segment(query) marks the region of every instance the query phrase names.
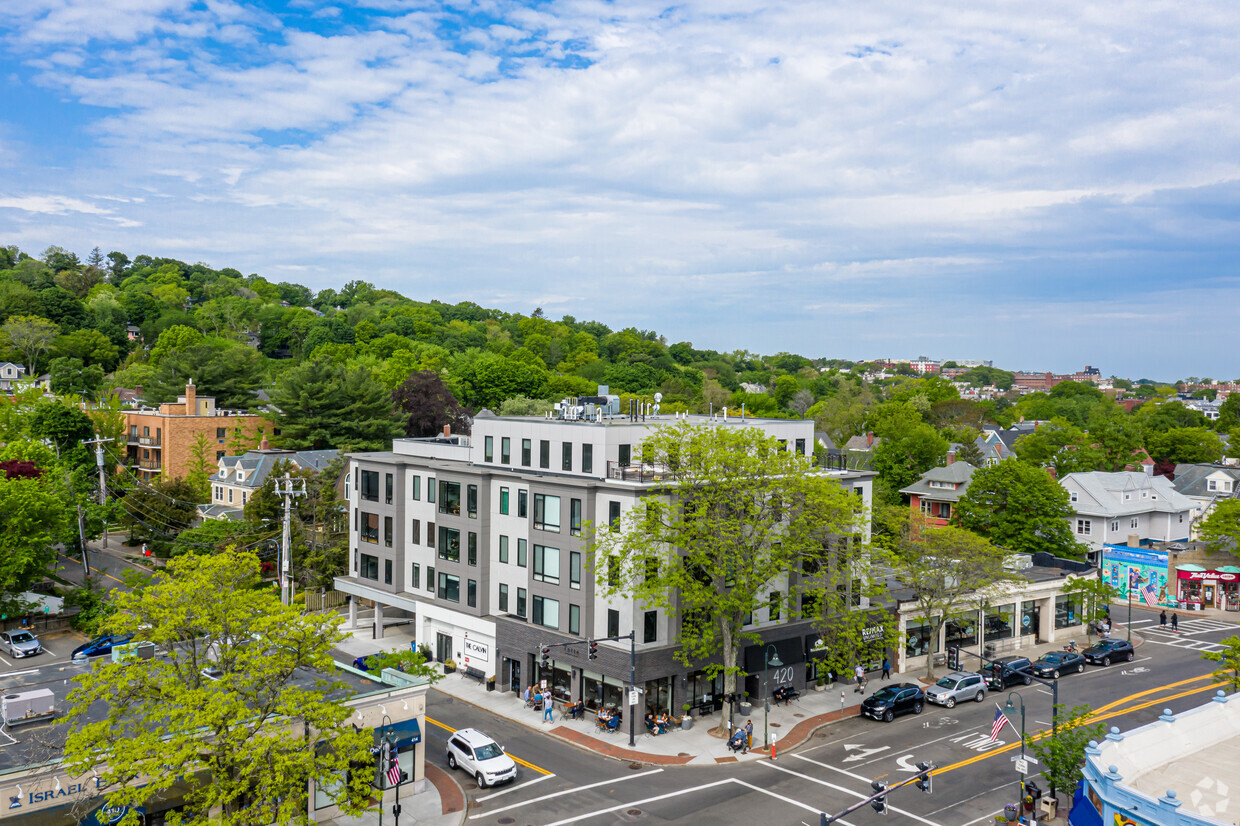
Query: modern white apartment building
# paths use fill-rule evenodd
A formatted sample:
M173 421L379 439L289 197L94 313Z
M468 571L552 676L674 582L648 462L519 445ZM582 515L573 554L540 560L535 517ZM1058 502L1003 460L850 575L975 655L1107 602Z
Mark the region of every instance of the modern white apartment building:
M485 411L475 419L471 437L447 433L433 438L396 440L391 451L350 455L348 497L351 516L351 575L336 579L337 589L375 602L377 636L387 623L415 621L417 641L428 644L437 658L496 677L499 689L515 691L543 679L559 698L616 704L629 677L629 644L601 643L598 660L587 659L588 639L636 632L637 678L650 708L677 709L686 701L702 706L718 703L722 684L674 660L676 629L664 613L627 600L598 598L584 543L589 524L614 523L641 498L657 489L649 470L640 464L636 449L652 430L676 422L675 416L582 415L575 409L552 417L497 417ZM809 622L767 617L764 610L752 618L765 643L775 642L784 663L782 682L804 687L812 632ZM789 450L813 456L813 421L691 416L690 421L717 427L757 427L779 439ZM824 469L870 504L873 472ZM537 653L541 644L565 644L553 649L551 669L539 669Z

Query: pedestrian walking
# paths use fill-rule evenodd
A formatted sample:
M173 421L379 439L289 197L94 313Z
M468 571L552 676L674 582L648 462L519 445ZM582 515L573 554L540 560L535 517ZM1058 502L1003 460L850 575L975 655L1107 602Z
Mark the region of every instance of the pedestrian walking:
M752 720L748 720L745 725L746 746L745 751L747 751L752 748L753 730L753 725Z
M1159 620L1160 628L1165 629L1167 625L1167 613L1165 609L1160 612Z
M1178 632L1178 616L1175 612L1171 612L1171 627L1173 632Z
M890 679L890 663L888 657L884 656L882 663L882 671L880 679Z
M553 722L553 702L554 698L549 694L544 695L544 705L543 722Z
M854 693L863 693L864 682L865 678L865 672L863 666L859 663L855 669L855 673L856 687Z

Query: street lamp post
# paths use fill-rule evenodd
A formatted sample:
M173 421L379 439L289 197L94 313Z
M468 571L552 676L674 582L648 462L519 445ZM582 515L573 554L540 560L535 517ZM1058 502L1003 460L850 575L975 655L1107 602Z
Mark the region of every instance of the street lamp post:
M775 647L774 643L768 644L764 652L764 747L770 746L769 733L769 722L770 696L768 674L768 669L772 665L778 669L783 665L776 651L772 654Z
M1126 627L1127 637L1127 641L1131 643L1132 608L1132 597L1131 592L1132 588L1131 575L1131 567L1129 570L1129 577L1127 589L1128 604L1127 629Z
M1021 696L1017 691L1011 691L1008 695L1004 710L1005 715L1014 713L1015 709L1012 699L1014 696L1020 703L1021 725L1021 763L1022 769L1020 783L1020 792L1017 805L1018 817L1024 801L1025 795L1027 762L1025 760L1025 738L1026 726L1025 705Z

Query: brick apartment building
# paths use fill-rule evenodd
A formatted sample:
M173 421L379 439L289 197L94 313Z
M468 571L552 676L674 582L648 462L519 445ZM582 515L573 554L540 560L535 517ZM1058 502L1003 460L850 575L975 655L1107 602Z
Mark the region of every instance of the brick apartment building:
M145 482L151 482L157 477L184 478L192 467L194 446L200 433L205 435L213 447L212 454L208 458L213 466L227 451L225 446L234 436L249 442L257 442L262 429L262 421L259 415L241 411L217 409L214 397L198 397L192 380L176 402L161 404L158 409L141 409L125 413L128 432L127 449L127 465Z

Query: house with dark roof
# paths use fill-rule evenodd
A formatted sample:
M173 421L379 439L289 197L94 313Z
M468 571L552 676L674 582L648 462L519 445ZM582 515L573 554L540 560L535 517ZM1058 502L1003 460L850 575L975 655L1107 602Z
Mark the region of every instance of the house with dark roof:
M1074 512L1069 521L1076 539L1089 546L1092 562L1105 545L1127 545L1131 547L1147 547L1154 542L1187 541L1190 528L1190 520L1194 504L1188 497L1178 492L1167 477L1148 475L1140 471L1069 473L1059 483L1069 493L1070 507Z
M1174 469L1173 487L1193 502L1192 529L1190 533L1194 535L1200 522L1206 518L1217 502L1240 495L1240 466L1205 463L1196 464L1177 464Z
M996 426L984 426L981 434L974 443L982 455L982 466L991 466L1005 459L1016 457L1015 443L1021 437L1033 433L1041 422L1037 421L1021 421L1008 428L1000 428Z
M900 492L910 496L910 509L915 513L919 512L925 515L931 524L941 526L950 524L957 504L966 491L976 468L967 462L952 461L949 453L949 462L946 466L933 468L922 475L920 479Z
M217 472L210 477L212 500L210 504L199 508L202 519L238 519L250 495L267 481L277 463L287 461L296 469L320 472L341 453L337 449L302 451L271 449L264 437L259 449L248 451L241 455L219 457Z

